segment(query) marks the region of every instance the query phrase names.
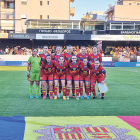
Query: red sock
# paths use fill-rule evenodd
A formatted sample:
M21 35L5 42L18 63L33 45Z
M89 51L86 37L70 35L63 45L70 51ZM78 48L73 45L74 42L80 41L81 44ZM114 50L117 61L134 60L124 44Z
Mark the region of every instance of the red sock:
M76 96L79 96L79 87L76 87Z
M46 90L42 90L43 96L46 96Z
M67 96L71 95L70 94L70 87L67 87L66 92L67 92Z
M96 97L96 95L95 88L91 89L94 97Z
M80 95L83 96L83 87L80 87Z
M104 97L104 93L101 93L101 96Z
M53 90L50 90L50 96L53 96Z
M57 96L57 88L59 87L55 86L54 89L54 95Z
M91 87L86 87L85 93L86 91L87 96L89 96L90 88Z
M49 88L47 88L47 94L49 94Z
M96 97L95 87L95 83L91 84L91 90L92 92L94 97Z
M92 91L91 86L90 84L90 88L89 92L91 93Z
M66 96L66 87L62 87L63 95L64 96Z
M60 94L62 90L62 86L59 86L59 92Z

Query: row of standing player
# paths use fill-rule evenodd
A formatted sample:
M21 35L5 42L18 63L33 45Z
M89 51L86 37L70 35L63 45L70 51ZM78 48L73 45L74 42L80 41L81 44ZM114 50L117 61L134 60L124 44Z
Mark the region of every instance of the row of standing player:
M41 62L40 78L42 82L41 81L41 85L42 91L41 89L41 94L43 97L43 99L46 99L46 80L48 80L48 85L49 89L47 92L47 97L49 97L49 90L50 92L50 99L53 99L53 91L54 93L54 99L57 99L57 93L58 83L62 85L63 97L64 100L69 99L70 89L70 88L72 84L72 79L74 82L72 89L73 97L75 97L75 90L74 90L76 87L76 99L80 99L79 98L78 96L80 92L81 98L82 99L84 99L83 94L83 83L85 80L85 92L87 95L87 99L89 99L89 94L90 90L92 91L93 95L93 99L96 99L95 85L96 81L99 83L104 83L104 80L106 76L106 72L102 66L99 65L102 63L102 59L101 55L97 53L97 49L96 46L93 46L93 54L90 54L90 55L86 53L86 48L82 45L81 52L81 53L76 56L74 55L73 54L72 46L68 46L68 53L62 54L61 53L61 47L59 46L56 47L56 51L55 55L51 56L48 52L48 47L44 45L44 53L40 54ZM39 83L38 79L34 79L34 75L31 66L30 79L30 87L29 85L30 93L30 98L32 98L32 89L33 81L36 81L37 88L39 84ZM31 58L29 58L29 62L27 68L27 75L29 75L29 64L33 63ZM33 54L37 54L37 50L35 48ZM102 97L100 98L104 99L104 95L102 92ZM54 80L55 85L53 88L53 81ZM67 79L67 89L65 82ZM80 81L80 91L79 88L79 79ZM80 61L78 62L77 60L79 57ZM61 92L59 92L59 98ZM38 94L36 96L38 99ZM38 93L38 90L35 91ZM90 73L89 75L89 71L90 69ZM90 81L91 79L91 83L90 85ZM36 78L38 77L37 75Z

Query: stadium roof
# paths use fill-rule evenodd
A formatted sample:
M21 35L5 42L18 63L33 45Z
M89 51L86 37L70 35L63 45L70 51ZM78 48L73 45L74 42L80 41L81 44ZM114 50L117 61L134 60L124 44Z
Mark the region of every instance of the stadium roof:
M107 23L140 23L140 21L107 21Z
M82 22L79 20L51 20L47 19L49 20L36 19L29 19L26 21L38 21L51 22Z

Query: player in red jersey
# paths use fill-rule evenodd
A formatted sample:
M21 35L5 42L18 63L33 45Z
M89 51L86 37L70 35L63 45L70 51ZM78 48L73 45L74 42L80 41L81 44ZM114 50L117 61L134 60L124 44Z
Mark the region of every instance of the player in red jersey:
M89 99L91 98L89 98L90 86L90 77L89 73L90 67L90 63L88 62L88 58L86 57L84 57L82 63L80 65L80 93L81 99L84 99L83 94L83 83L85 82L86 87L85 92L86 96L87 94L86 98Z
M91 64L95 64L93 63L97 60L99 60L99 61L102 66L102 58L101 54L97 52L97 47L95 46L92 47L93 53L89 55L89 62L90 60Z
M69 60L72 56L73 55L74 55L73 51L73 47L70 45L68 46L67 47L67 53L62 54L64 55L65 61L69 61ZM72 92L74 99L75 97L75 92L74 81L72 81ZM67 78L67 77L66 76L66 78Z
M97 60L99 60L99 61L102 66L102 57L100 53L98 53L98 50L96 45L95 45L92 47L93 53L91 53L89 57L89 62L90 60L91 64L95 64L93 63ZM100 92L98 91L99 98L101 96ZM90 95L91 95L91 94L90 93Z
M52 60L55 60L56 63L61 55L63 56L63 54L61 54L61 46L57 45L56 48L56 53L52 56Z
M73 51L73 47L70 45L68 46L67 47L67 53L65 53L63 54L65 59L65 61L69 61L69 60L72 56L73 55L74 55Z
M77 54L77 56L82 63L83 59L84 58L86 57L89 61L89 55L90 54L86 53L86 48L87 47L83 46L81 48L81 53Z
M46 99L46 80L50 81L49 82L49 87L50 95L50 99L53 99L53 77L54 67L55 61L51 60L51 56L49 53L46 57L46 58L43 62L41 66L41 70L40 71L41 78L40 78L42 81L42 85L43 85L42 89L43 95L43 99Z
M43 53L42 54L39 54L39 57L41 57L41 63L43 63L44 60L45 60L46 57L49 53L48 53L48 46L47 45L43 46ZM43 97L43 93L42 93L42 82L41 82L41 97ZM47 97L49 97L49 88L47 88ZM49 84L47 83L47 84ZM48 87L48 85L47 86Z
M81 53L77 54L77 57L81 60L79 61L83 62L83 58L85 58L89 59L89 55L90 54L86 53L86 48L87 47L83 46L81 48ZM86 98L86 94L85 92L85 96ZM80 85L80 87L81 87L81 86ZM81 90L82 90L82 89L81 88ZM87 96L87 98L88 98L88 97Z
M72 82L72 80L74 80L74 84L76 88L76 99L79 99L78 95L79 97L79 73L80 69L79 66L81 62L79 61L78 60L76 55L72 55L72 56L69 61L68 64L67 80L67 99L69 99L70 89Z
M61 55L63 56L63 54L61 54L61 46L57 45L56 48L56 52L54 56L52 56L52 60L55 60L56 63ZM59 81L59 91L58 98L60 98L62 89L61 81Z
M104 81L106 77L106 75L107 75L105 70L100 64L99 60L97 60L94 62L95 63L91 65L91 88L93 95L93 99L96 99L96 95L95 88L96 81L99 83L104 84L105 82ZM101 93L101 99L104 99L104 93Z
M63 93L63 99L66 100L66 92L65 79L66 71L68 64L68 62L65 62L64 57L65 56L60 56L57 62L55 62L55 67L54 80L55 84L54 91L55 98L53 99L57 99L57 90L59 79L61 81Z

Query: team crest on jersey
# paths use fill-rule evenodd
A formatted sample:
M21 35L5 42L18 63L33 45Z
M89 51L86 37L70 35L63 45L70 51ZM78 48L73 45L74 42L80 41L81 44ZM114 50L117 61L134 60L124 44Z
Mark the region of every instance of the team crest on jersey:
M87 74L87 71L83 71L83 74Z
M52 69L50 68L48 68L49 73Z
M124 134L130 132L130 130L121 128L117 128L118 126L107 125L93 126L89 124L87 125L72 125L60 126L56 125L46 126L41 127L45 129L38 130L34 130L33 132L38 133L45 136L39 136L38 135L37 140L78 140L76 139L83 140L102 140L100 139L107 140L127 140L137 140L134 136L126 134Z
M94 75L96 75L95 71L93 74Z
M73 68L73 71L76 71L76 68Z

